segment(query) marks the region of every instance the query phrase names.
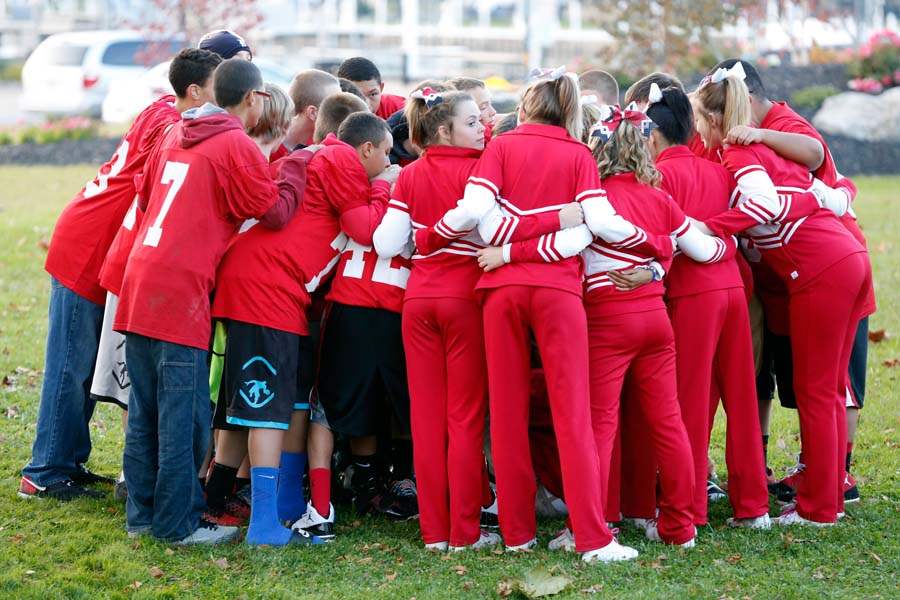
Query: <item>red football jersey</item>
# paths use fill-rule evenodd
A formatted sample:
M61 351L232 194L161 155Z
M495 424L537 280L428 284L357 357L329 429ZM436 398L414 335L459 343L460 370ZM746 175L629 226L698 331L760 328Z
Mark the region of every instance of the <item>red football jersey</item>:
M210 300L217 267L231 238L243 220L263 216L279 198L279 189L271 179L267 162L258 148L246 134L240 119L223 112L205 113L203 108L190 112L167 134L148 161L137 190L141 204L146 210L126 267L113 329L207 350L210 337Z
M734 179L728 171L719 164L697 157L687 146L677 145L666 149L657 156L656 166L662 175L661 189L665 190L687 215L700 221L704 221L728 209L730 197L735 187ZM743 287L743 283L738 265L734 258L711 264L701 264L682 254L677 254L665 279L667 297L676 297L723 289Z
M418 160L403 169L392 194L390 207L409 214L409 226L415 230L435 225L463 196L467 181L481 154L480 150L436 145L428 147ZM476 252L485 245L475 230L468 236L451 241L447 246L427 255L416 254L412 258L412 268L404 298L457 298L474 299L475 286L482 273L477 263Z
M135 195L134 177L142 171L148 156L168 126L181 118L174 106L175 96L165 96L145 108L136 119L109 161L101 167L95 179L89 182L64 209L55 226L44 268L65 286L81 296L97 304L104 304L106 293L99 283L101 266Z
M832 155L824 139L815 127L794 111L785 102L774 102L759 127L789 133L796 133L809 136L819 141L824 149L824 159L821 165L813 172L814 176L821 180L827 185L833 187L843 178L838 171ZM868 244L852 210L839 218L849 232L865 247ZM875 301L874 287L870 285L867 302L867 309L868 313L874 313L876 308Z
M802 288L824 270L849 255L866 251L829 210L821 208L808 216L791 221L756 222L765 190L759 184L761 174L765 174L779 196L779 210L787 211L791 205L793 196L804 193L810 186L811 176L804 166L785 159L763 144L752 144L747 146L727 146L723 152L723 164L736 178L739 193L733 195L731 210L706 222L713 230L733 233L730 228L722 229L718 224L727 222L733 217L741 218L748 224L741 228L759 250L762 258L778 275L789 290Z
M99 274L99 281L102 288L118 296L121 290L126 264L144 213L138 206L138 199L135 198L124 219L110 247Z
M648 311L665 307L662 299L665 290L662 281L653 281L630 291L619 291L608 277L608 271L626 269L649 264L652 258L634 252L617 249L599 238L595 238L583 253L585 264L585 302L598 305L603 314L613 315ZM666 235L675 234L685 227L686 216L679 206L665 192L639 182L633 173L624 173L604 178L602 183L610 203L618 214L649 234ZM667 261L659 261L667 271L671 263Z
M330 278L349 239L342 231L340 219L342 213L372 202L388 202L389 184L383 181L370 183L356 151L332 135L323 140L324 147L313 156L307 168L307 181L303 201L291 221L282 230L274 231L255 225L238 235L228 250L218 271L216 295L212 310L213 317L232 319L304 335L309 333L306 313L311 294Z
M380 258L371 245L366 246L350 239L342 252L329 293L326 300L347 305L381 309L401 313L406 286L410 275L410 253L406 251L392 258Z
M399 110L403 109L405 105L405 97L395 95L382 93L378 109L375 114L385 120L386 120L393 114Z

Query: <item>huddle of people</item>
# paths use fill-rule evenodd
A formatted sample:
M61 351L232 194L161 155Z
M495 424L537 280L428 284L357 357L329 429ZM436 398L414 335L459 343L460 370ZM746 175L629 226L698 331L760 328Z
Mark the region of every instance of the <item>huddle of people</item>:
M784 103L770 102L757 72L747 61L725 60L688 95L678 78L655 72L630 87L621 106L616 81L604 71L534 70L513 114L498 116L483 81L469 78L424 81L406 98L386 94L376 65L364 57L345 60L336 76L313 69L298 74L287 92L263 81L245 42L231 31L214 31L175 57L168 73L175 94L158 99L138 116L113 156L64 210L55 228L46 264L52 282L45 377L31 462L23 469L20 497L67 499L100 494L89 486L110 481L85 468L91 449L88 424L98 399L126 408L123 476L115 487L126 499L126 533L181 544L219 543L236 538L244 522L248 545L315 545L335 539L335 494L348 496L354 511L418 520L425 549L442 552L503 546L512 553L536 547L536 494L563 502L566 524L548 548L578 552L586 563L634 559L637 550L617 543L615 522L640 527L650 539L690 549L707 519L707 502L723 496L709 460L709 435L720 398L727 414L726 459L732 528L767 529L773 524L833 525L859 493L849 473L852 438L864 390L867 317L875 310L870 261L851 207L857 188L838 172L821 135ZM777 481L766 463L769 412L776 384L781 402L798 410L803 454L789 476ZM769 493L786 505L779 518L769 517Z

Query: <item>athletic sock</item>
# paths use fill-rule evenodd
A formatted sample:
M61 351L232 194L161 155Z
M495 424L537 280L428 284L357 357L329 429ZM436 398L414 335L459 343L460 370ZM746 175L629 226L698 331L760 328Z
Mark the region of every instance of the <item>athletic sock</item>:
M764 462L767 467L768 464L767 455L767 451L769 439L769 435L765 433L762 437L762 443L764 458Z
M236 477L234 487L234 491L235 493L251 483L251 478Z
M236 477L238 467L232 467L218 463L215 463L209 476L206 487L207 499L207 504L210 510L217 512L224 510L226 499L231 495Z
M246 538L247 543L251 545L259 545L263 544L277 546L285 545L290 541L292 534L291 530L283 526L279 520L277 500L279 469L274 467L251 467L251 487L252 493L250 522Z
M847 445L845 463L845 469L849 474L851 463L853 446L853 442L848 441Z
M413 454L412 441L404 439L394 439L392 445L393 479L396 480L409 479L413 479Z
M310 493L312 505L321 516L328 518L330 510L331 474L331 470L326 468L312 468L309 473L310 483Z
M295 521L303 515L306 509L306 501L302 485L303 474L306 468L307 456L305 452L299 453L283 452L281 452L279 482L277 493L277 508L278 516L281 521Z

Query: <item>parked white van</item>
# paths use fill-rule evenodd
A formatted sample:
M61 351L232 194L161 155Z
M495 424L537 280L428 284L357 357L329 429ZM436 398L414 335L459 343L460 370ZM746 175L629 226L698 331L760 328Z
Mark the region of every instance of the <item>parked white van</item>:
M102 103L112 81L122 78L134 78L145 72L148 66L173 57L185 44L177 40L149 40L137 31L121 30L117 31L80 31L52 35L38 45L25 62L22 73L22 95L20 103L21 110L51 114L83 114L100 117Z

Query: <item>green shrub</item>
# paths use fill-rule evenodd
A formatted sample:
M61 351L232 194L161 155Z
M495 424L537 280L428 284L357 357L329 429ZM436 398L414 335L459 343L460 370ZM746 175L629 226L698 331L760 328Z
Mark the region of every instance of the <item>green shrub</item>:
M791 97L791 104L796 107L809 110L818 110L828 97L838 94L839 90L831 85L813 85L797 91Z

